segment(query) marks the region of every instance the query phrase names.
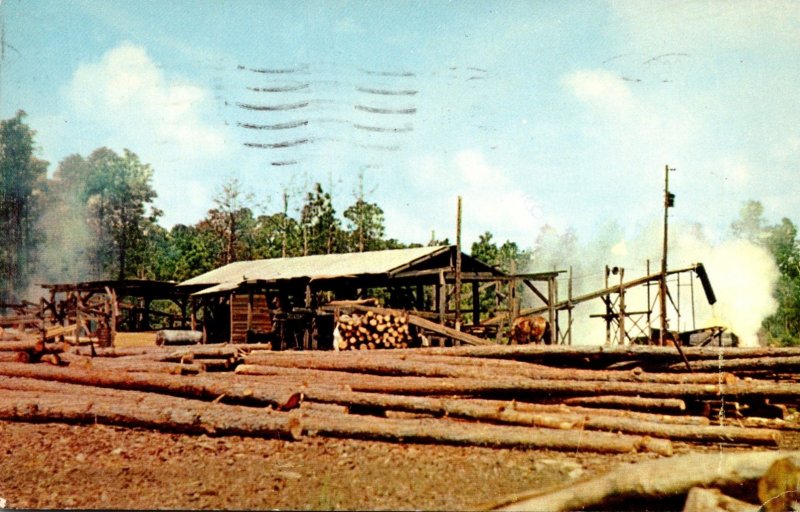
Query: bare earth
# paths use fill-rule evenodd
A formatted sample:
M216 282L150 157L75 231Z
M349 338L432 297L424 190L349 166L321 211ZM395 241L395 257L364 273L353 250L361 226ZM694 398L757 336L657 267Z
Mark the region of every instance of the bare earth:
M384 509L467 510L484 506L507 494L545 486L603 472L615 464L655 458L654 454L611 455L411 444L407 445L377 442L311 437L296 441L269 440L252 438L191 436L96 425L86 426L0 422L0 497L5 499L9 508L114 508L137 509L173 508L190 509Z

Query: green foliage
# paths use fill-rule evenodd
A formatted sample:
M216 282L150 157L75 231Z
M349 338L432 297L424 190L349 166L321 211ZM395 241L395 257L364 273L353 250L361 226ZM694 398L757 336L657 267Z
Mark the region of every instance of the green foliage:
M303 238L303 255L328 254L346 251L344 234L341 229L341 224L333 207L330 194L324 191L319 183L316 183L312 191L307 194L301 213L300 226Z
M773 257L780 273L774 293L778 306L777 311L762 322L762 329L769 344L791 346L800 345L800 243L796 227L788 218L783 218L779 224L771 225L763 218L764 208L759 201L748 201L741 210L739 219L731 225L732 231L736 236L750 241L767 249Z
M126 149L121 157L108 148L99 148L87 158L90 169L84 192L91 227L97 241L96 264L107 275L122 279L146 274L146 266L149 262L147 237L154 229L161 212L150 205L157 195L151 184L153 170L149 165L141 162L136 154Z
M347 234L349 252L360 252L378 250L385 248L383 240L385 232L384 221L384 212L377 204L367 202L360 198L344 211L344 217L348 221L350 230Z
M0 231L3 235L3 242L0 246L0 300L9 302L20 299L28 285L37 252L41 239L36 230L42 206L41 202L46 186L46 175L47 163L34 157L34 131L24 123L25 112L19 111L13 118L0 122Z

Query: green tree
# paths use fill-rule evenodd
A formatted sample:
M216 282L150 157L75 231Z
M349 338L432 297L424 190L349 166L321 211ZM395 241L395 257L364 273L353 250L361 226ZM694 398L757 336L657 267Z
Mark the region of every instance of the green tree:
M7 302L18 300L25 291L36 261L37 249L41 240L36 229L42 206L41 202L45 191L47 163L34 157L34 140L35 132L24 122L25 112L19 111L14 117L0 122L0 231L3 235L3 242L0 246L0 300Z
M255 221L251 207L253 200L253 196L243 191L238 178L231 178L224 183L214 199L216 207L210 210L207 217L208 223L211 228L222 239L222 249L220 263L222 265L237 261L251 259L251 249L253 245L253 231L255 227Z
M119 279L141 275L147 260L147 240L148 232L162 213L151 205L157 194L151 185L153 170L148 164L143 164L134 153L126 149L121 157L108 148L100 148L89 155L88 162L91 169L85 192L90 224L98 240L96 255L98 265L106 275L115 275Z
M360 197L356 202L344 211L344 217L348 220L350 230L348 236L350 242L349 249L354 252L360 252L384 249L385 245L383 239L385 234L384 219L384 212L377 204L366 202Z
M344 247L340 224L333 206L330 194L324 191L319 183L315 183L312 191L308 192L306 199L301 211L300 227L302 231L304 255L319 254L328 254L341 252Z

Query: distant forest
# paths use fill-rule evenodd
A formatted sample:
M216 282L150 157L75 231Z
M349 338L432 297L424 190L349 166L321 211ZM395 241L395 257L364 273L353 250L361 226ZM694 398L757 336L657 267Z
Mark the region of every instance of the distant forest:
M35 133L26 123L24 111L0 124L0 302L13 303L25 298L34 283L133 278L181 281L233 261L363 251L447 244L448 239L404 243L386 235L383 209L361 193L340 215L333 207L331 195L318 183L297 197L283 190L280 212L259 213L255 199L245 191L236 179L229 179L217 193L205 218L190 226L179 224L168 230L157 223L163 212L153 206L156 193L152 186L153 169L129 149L120 154L102 146L87 156L71 155L62 160L48 179L48 163L36 157ZM781 273L774 295L780 307L762 323L763 335L771 344L800 345L800 243L795 223L785 218L773 225L764 218L764 208L757 200L744 204L737 221L730 226L732 235L768 249ZM531 268L538 248L522 249L514 242L496 243L487 231L471 247L471 255L504 270ZM289 204L301 197L301 208L290 212Z

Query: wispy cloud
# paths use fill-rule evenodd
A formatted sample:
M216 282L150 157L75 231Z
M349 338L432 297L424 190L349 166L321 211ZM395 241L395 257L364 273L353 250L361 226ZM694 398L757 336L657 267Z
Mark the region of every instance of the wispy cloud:
M100 60L79 66L65 91L76 121L103 125L113 133L113 139L127 141L126 144L166 146L165 151L175 152L189 158L197 158L219 155L225 148L224 134L214 126L202 122L202 111L209 99L207 92L198 86L168 79L150 58L144 48L125 43L104 54Z

